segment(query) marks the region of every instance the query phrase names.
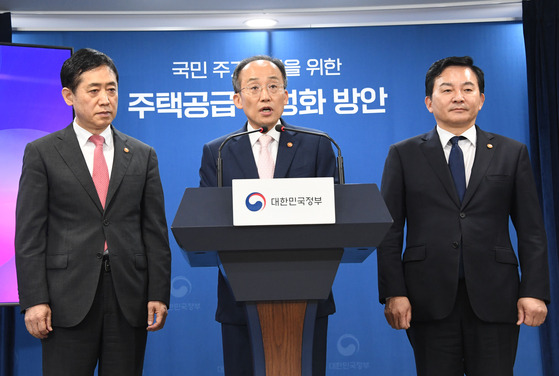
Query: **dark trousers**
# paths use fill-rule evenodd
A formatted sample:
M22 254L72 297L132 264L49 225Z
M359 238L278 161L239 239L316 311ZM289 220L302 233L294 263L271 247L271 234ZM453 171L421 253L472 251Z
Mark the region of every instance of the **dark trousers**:
M245 325L222 324L222 338L225 376L258 376L253 374L253 360L248 327ZM316 318L314 332L312 362L313 372L313 376L324 376L326 372L326 350L327 338L328 316Z
M98 362L98 376L141 376L142 372L147 336L147 332L145 327L136 328L131 326L121 312L115 296L111 274L103 270L91 310L80 324L71 328L54 327L47 339L42 340L43 376L92 376Z
M482 321L475 315L470 304L465 284L460 282L456 304L450 316L441 320L429 322L412 322L411 327L407 331L408 337L413 348L418 376L461 376L465 374L469 376L512 376L518 341L519 329L517 325L509 323L490 323Z

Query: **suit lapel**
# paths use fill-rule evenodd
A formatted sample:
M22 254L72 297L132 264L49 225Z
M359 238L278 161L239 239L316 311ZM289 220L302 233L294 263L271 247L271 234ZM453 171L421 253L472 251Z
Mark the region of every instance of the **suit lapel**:
M283 178L288 177L287 173L292 162L297 149L299 145L297 141L297 132L286 131L281 133L279 141L278 150L274 172L274 178Z
M258 172L251 145L249 136L245 135L233 139L229 141L230 154L224 159L224 163L231 163L236 165L236 168L230 170L241 172L243 174L242 178L249 179L258 179ZM234 133L240 133L247 130L248 122L247 122L244 127ZM224 167L224 169L228 167Z
M55 147L62 158L79 182L91 198L100 211L103 212L103 208L100 201L90 173L84 158L75 133L71 123L64 131L60 133L59 140L55 145Z
M476 125L477 134L476 151L473 165L468 186L466 190L463 202L464 206L470 201L486 173L494 154L494 149L487 146L494 137L493 135L482 130Z
M118 131L111 125L113 133L114 147L114 156L113 163L106 201L106 209L108 209L114 196L124 177L134 153L133 147L127 145L127 136Z
M459 198L444 154L436 128L435 128L423 137L424 142L421 144L421 148L432 169L449 195L457 206L461 206Z

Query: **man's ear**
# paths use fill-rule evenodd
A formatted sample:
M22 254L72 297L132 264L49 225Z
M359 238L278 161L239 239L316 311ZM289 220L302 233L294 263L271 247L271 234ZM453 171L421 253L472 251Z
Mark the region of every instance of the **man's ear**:
M241 100L240 93L235 93L233 96L233 101L235 105L238 109L243 109L242 98Z
M426 96L425 99L425 104L428 111L432 113L433 112L432 107L432 100L430 96Z
M485 99L484 93L481 93L480 95L481 99L479 109L477 110L481 110L481 109L483 106Z
M73 104L73 94L72 92L69 88L65 87L62 90L62 95L65 101L68 106L72 106Z

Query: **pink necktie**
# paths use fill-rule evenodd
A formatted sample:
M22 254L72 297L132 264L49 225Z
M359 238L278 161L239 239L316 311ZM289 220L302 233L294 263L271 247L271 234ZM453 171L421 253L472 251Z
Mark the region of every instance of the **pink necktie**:
M109 181L109 176L107 164L104 156L103 151L104 137L97 135L93 135L88 139L95 144L92 178L102 205L105 209L106 198L108 189ZM105 251L108 249L106 240L104 246Z
M274 162L269 148L269 144L274 140L271 136L264 134L259 137L258 141L261 146L258 162L257 168L258 167L259 178L264 179L268 179L273 178L274 172Z
M109 176L107 164L104 156L103 151L104 137L97 135L93 135L88 139L95 144L94 158L92 178L94 183L100 200L104 209L105 207L107 194L109 182Z

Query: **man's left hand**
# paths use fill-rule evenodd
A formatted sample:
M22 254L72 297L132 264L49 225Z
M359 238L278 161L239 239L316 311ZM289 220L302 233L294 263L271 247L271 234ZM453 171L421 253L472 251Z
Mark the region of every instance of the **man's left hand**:
M156 331L161 329L164 327L166 319L168 313L167 306L163 302L157 301L149 301L147 306L148 310L148 322L147 331Z
M535 327L540 326L544 322L547 315L547 308L546 304L542 300L534 298L525 297L519 299L517 303L518 313L518 320L516 324L520 325L523 323L529 326L533 326Z

